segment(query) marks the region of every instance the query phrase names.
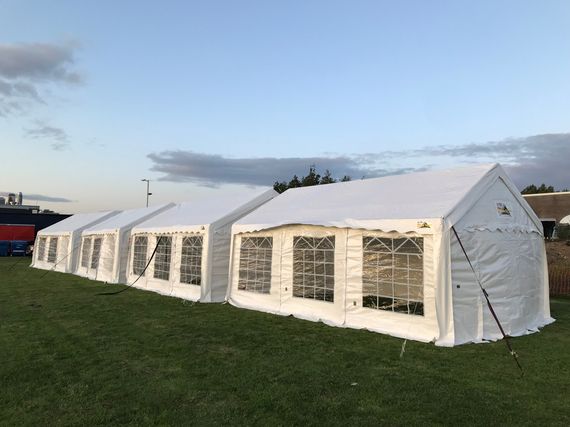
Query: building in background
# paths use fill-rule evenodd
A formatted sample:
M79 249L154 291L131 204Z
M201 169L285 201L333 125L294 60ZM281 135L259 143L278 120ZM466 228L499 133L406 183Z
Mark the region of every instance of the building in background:
M21 246L25 241L30 248L38 232L39 231L69 217L70 215L57 213L49 210L41 210L40 205L27 205L23 203L23 196L21 192L16 195L14 192L0 197L0 224L1 230L0 237L0 241L7 242L2 246L8 248L6 251L0 251L0 256L12 254L11 247L16 245L14 242Z
M552 238L556 226L560 224L561 220L570 215L570 192L558 192L554 193L550 193L528 194L523 196L527 202L532 208L542 222L544 230L544 234L546 238Z

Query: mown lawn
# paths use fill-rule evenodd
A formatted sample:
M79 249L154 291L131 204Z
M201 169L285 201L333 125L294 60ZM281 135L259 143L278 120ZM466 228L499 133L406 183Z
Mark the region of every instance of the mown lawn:
M251 425L388 425L433 424L570 425L570 298L552 299L552 312L557 321L538 334L512 339L526 373L522 379L503 342L481 345L468 345L450 349L408 341L403 359L399 357L402 341L392 337L237 309L228 305L196 304L133 289L114 296L98 294L121 288L53 272L42 278L45 272L28 268L29 259L10 269L16 259L0 259L0 425L110 425L121 424L146 425L232 424Z

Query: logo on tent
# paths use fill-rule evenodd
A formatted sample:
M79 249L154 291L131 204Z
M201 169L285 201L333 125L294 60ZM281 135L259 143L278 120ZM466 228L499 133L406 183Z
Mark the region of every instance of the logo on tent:
M496 202L497 212L500 218L501 217L507 216L509 217L511 216L511 212L506 204L502 202Z

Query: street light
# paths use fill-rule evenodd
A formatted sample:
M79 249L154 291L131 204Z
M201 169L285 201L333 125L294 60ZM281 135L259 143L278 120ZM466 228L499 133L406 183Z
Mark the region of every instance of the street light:
M150 192L149 191L150 180L148 179L142 179L140 180L147 183L146 196L146 207L148 207L149 200L149 196L153 194Z

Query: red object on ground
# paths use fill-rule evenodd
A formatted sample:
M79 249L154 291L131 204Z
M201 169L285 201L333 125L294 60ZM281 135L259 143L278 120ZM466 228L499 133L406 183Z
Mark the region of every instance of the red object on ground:
M6 224L0 224L0 240L9 240L11 241L16 240L29 241L33 241L35 237L35 225Z

